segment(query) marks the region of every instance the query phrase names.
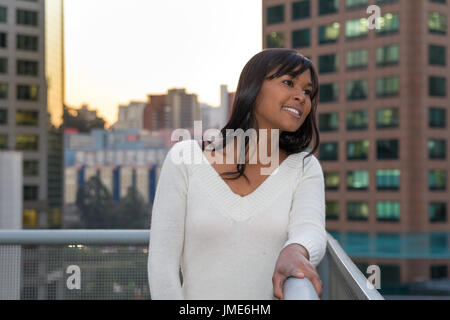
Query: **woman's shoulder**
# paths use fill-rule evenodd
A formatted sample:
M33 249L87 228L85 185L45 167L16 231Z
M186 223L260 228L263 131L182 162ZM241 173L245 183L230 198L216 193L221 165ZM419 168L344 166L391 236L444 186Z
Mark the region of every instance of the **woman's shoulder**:
M201 157L199 160L199 151L201 153L201 147L200 143L196 140L192 139L187 139L175 143L169 150L167 156L172 163L180 165L185 165L184 166L193 164L197 161L201 161Z

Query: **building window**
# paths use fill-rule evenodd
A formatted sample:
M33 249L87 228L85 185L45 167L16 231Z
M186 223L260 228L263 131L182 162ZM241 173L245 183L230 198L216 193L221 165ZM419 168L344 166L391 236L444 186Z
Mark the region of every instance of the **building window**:
M7 99L8 97L8 84L4 83L0 83L0 99Z
M38 76L38 63L37 61L19 60L17 62L17 75L32 76Z
M296 20L300 19L309 18L310 16L310 0L304 0L302 1L297 1L292 3L292 20Z
M38 111L34 111L18 110L16 113L16 123L17 125L30 126L38 126L38 117L39 113Z
M399 31L399 18L397 13L388 13L380 17L380 29L376 29L376 34L378 35L382 35L395 33Z
M369 210L368 203L366 202L347 202L347 219L351 221L367 221L369 216Z
M36 85L17 85L17 99L19 100L34 101L38 101L38 90L40 88Z
M377 129L394 128L400 127L399 126L399 115L398 108L381 108L376 110L376 125Z
M275 5L277 6L268 7L267 10L267 24L270 25L284 22L284 5Z
M347 81L346 88L347 101L348 100L355 100L366 99L368 95L368 85L367 80L349 80L351 81Z
M377 159L380 160L394 160L399 158L398 154L399 146L399 141L395 139L391 140L378 140L377 143Z
M16 12L16 22L18 25L37 26L38 24L38 12L29 10L17 9Z
M347 70L362 69L366 68L368 64L368 50L366 49L361 49L363 50L358 50L348 51L346 55L346 64Z
M400 170L377 170L376 172L377 186L377 190L399 190L400 180Z
M23 226L26 227L36 227L38 224L38 214L37 210L33 209L24 209L23 212ZM32 288L35 289L36 289L35 295L37 299L37 288ZM27 292L27 296L29 296L29 292ZM36 269L37 271L37 266Z
M323 15L337 13L339 9L339 0L319 0L319 15Z
M362 141L351 141L347 142L347 160L367 160L368 158L369 146L370 145L369 140L364 140Z
M337 161L338 159L338 143L336 142L330 142L326 143L321 143L319 149L319 154L320 160L327 161Z
M368 26L368 19L366 18L359 18L361 19L350 20L346 22L346 27L345 34L347 39L363 38L367 36L369 31Z
M319 44L321 44L334 43L338 41L339 35L339 23L336 22L331 24L322 26L319 27Z
M326 201L326 219L329 220L338 220L339 216L339 203L336 201Z
M445 160L446 158L446 140L436 139L430 139L428 142L429 159L440 159Z
M385 46L376 48L376 65L379 67L397 65L399 61L399 46L397 45L387 45L389 46Z
M376 203L377 213L377 221L399 221L400 215L400 203L397 201L380 201Z
M433 45L429 45L429 64L432 65L442 66L446 66L446 48L445 46Z
M31 151L37 151L38 149L38 143L39 137L36 135L29 135L21 134L16 136L16 149L18 150Z
M441 97L445 97L446 95L446 79L447 78L443 77L430 76L429 79L429 94L430 96Z
M36 36L21 35L17 35L16 39L17 43L16 42L17 47L15 47L19 50L32 51L38 51L38 37Z
M284 46L284 34L281 32L273 32L267 35L267 47L270 48L283 48Z
M363 8L368 6L368 0L346 0L346 7L348 10L352 9L356 9Z
M339 172L325 172L324 174L325 186L326 190L338 190L339 188Z
M338 131L339 122L338 113L339 112L334 112L332 113L323 113L319 114L319 130L323 132Z
M336 54L326 54L328 55L323 55L319 56L319 73L323 74L324 73L338 72L338 55Z
M430 267L430 278L433 279L446 279L448 278L448 274L447 265L436 265Z
M7 33L3 32L0 32L0 48L7 48Z
M397 96L399 93L399 77L397 76L392 76L388 77L385 77L376 79L376 93L377 97L388 97Z
M23 163L23 175L26 176L37 176L39 172L39 164L38 160L24 160Z
M446 28L447 30L446 23L446 16L443 14L436 12L430 12L428 15L428 25L429 31L430 33L441 34L446 34Z
M361 111L348 111L346 114L347 130L366 130L368 127L368 113L365 109Z
M7 22L7 7L0 7L0 22Z
M294 30L292 33L292 47L295 48L299 48L306 47L310 46L310 29L301 29L299 30Z
M437 169L438 170L430 170L429 173L429 190L434 191L441 191L446 190L446 178L447 174L445 170L441 170Z
M26 186L26 184L23 188L23 200L26 201L37 201L38 199L38 193L39 187L37 186Z
M7 60L8 62L7 58L1 57L0 58L0 74L7 74L8 72L8 67Z
M4 134L0 134L0 150L4 150L8 148L8 142L7 140L8 136Z
M446 218L447 210L446 211L447 206L446 202L432 202L430 203L429 204L429 222L446 222Z
M431 107L433 108L429 108L429 127L432 128L446 128L446 109L442 108L435 108Z
M8 110L6 109L0 109L0 125L4 125L7 124L8 116Z
M347 174L347 190L368 190L369 186L369 172L367 171L348 171Z
M333 102L338 101L338 83L331 83L327 84L320 84L319 87L319 98L320 102Z

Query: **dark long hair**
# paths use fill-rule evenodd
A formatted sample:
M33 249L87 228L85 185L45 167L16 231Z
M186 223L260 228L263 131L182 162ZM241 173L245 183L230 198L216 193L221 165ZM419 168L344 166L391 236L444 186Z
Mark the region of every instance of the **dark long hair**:
M231 129L236 130L241 129L245 132L251 128L258 130L258 126L255 116L255 110L256 100L265 79L270 80L288 74L295 77L310 69L313 88L310 95L311 103L311 110L304 122L298 130L294 132L290 132L284 131L280 133L279 140L279 147L289 154L298 153L306 150L310 146L312 139L314 143L311 150L305 158L311 156L317 149L320 143L319 134L316 122L316 112L318 101L318 78L314 67L311 61L296 51L289 49L276 48L272 49L265 49L250 59L243 69L240 76L231 115L227 123L219 132L223 138L222 149L230 142L234 142L234 135L226 136L226 130ZM236 180L243 175L249 183L249 180L245 174L245 161L237 164L237 171L233 172L225 172L220 175L238 175L235 177L226 179ZM268 77L268 73L278 68L272 76ZM245 147L247 153L248 140L245 136ZM202 151L206 148L203 140L202 147ZM301 66L299 70L295 71L299 66ZM215 145L211 151L216 149Z

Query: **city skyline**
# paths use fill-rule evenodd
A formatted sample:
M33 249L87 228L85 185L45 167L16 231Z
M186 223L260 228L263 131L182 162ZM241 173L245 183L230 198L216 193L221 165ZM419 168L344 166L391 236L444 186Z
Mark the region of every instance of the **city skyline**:
M65 0L66 85L66 104L78 107L86 103L90 108L98 110L109 126L116 122L119 105L133 101L147 101L147 95L165 93L172 88L186 88L187 92L198 94L200 102L215 106L219 105L220 84L227 84L230 91L235 91L241 70L247 61L262 49L262 4L260 0L243 1L233 0L224 3L220 1L200 0L188 3L178 0L173 0L155 3L150 1L130 0L124 7L123 2L102 0L93 1L81 0ZM146 37L152 41L142 41Z

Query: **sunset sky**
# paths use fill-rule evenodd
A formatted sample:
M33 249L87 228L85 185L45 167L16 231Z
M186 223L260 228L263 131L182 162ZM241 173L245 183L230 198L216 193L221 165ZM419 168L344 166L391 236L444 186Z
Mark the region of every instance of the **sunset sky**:
M119 0L65 0L66 93L66 102L71 106L79 107L84 102L97 111L112 125L117 117L117 106L133 100L146 101L147 94L161 94L174 87L185 87L188 93L197 93L200 101L216 106L219 104L219 86L227 83L229 91L235 91L241 70L247 61L262 49L262 0L256 0Z

